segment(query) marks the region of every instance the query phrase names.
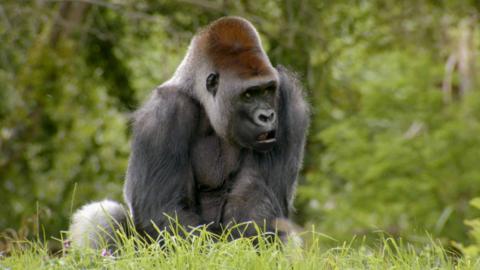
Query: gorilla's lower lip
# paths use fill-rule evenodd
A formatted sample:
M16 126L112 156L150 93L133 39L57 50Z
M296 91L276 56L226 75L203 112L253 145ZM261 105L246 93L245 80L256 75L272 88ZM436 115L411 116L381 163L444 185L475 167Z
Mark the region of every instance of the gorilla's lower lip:
M276 142L276 139L274 138L266 140L258 141L256 142L260 143L265 144Z
M259 143L271 143L276 141L275 130L272 131L268 132L266 132L262 133L257 136L256 141Z

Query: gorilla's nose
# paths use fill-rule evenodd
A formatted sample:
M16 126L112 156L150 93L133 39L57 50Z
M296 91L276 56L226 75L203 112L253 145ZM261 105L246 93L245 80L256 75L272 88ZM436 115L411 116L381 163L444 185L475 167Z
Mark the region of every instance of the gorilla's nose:
M275 123L276 117L275 111L271 109L258 109L254 114L254 123L260 126L269 126Z

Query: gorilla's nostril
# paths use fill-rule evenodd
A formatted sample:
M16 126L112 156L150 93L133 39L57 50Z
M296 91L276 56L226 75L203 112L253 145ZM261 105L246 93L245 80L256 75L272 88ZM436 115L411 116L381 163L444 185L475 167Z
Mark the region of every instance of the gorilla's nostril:
M262 122L266 122L271 118L267 116L262 114L262 115L259 116L260 121Z
M266 126L272 124L275 120L275 112L272 110L260 109L255 112L253 119L256 124L262 126Z
M266 123L270 123L275 121L275 114L273 111L268 114L264 115L264 119L261 120Z

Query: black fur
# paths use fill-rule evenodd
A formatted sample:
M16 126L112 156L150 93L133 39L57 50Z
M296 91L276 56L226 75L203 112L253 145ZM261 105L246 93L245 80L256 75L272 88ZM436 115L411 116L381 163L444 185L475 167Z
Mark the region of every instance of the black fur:
M278 118L277 141L272 150L264 153L237 146L216 135L209 123L207 115L200 104L184 89L158 88L150 99L138 112L135 118L132 148L125 189L125 197L131 209L136 229L155 237L156 232L151 222L163 229L169 226L167 215L176 218L184 227L213 223L212 230L237 222L255 221L269 231L274 231L274 219L279 218L288 218L296 180L301 165L306 132L309 116L307 106L303 98L303 94L294 77L283 68L279 67L280 82L278 100ZM254 234L253 228L247 234Z

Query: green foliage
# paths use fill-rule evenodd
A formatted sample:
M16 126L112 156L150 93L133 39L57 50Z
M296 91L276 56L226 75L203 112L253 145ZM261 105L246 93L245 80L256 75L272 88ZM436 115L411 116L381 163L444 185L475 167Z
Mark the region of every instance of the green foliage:
M480 256L480 217L478 217L473 219L467 220L465 222L470 228L470 234L473 241L473 243L467 246L460 244L457 243L457 245L463 253L464 254L468 257L470 257L474 258ZM480 210L480 198L476 198L471 201L471 205L475 208L479 210Z
M19 58L18 63L1 63L4 70L16 79L10 83L6 82L7 97L5 111L1 118L0 192L11 196L0 196L0 204L9 206L1 208L0 215L5 218L0 219L0 228L5 229L12 226L39 232L38 220L48 228L47 232L52 234L64 227L71 213L70 205L75 185L78 184L75 208L87 200L109 196L120 199L124 172L129 152L127 133L127 118L116 108L115 103L106 91L109 84L104 83L104 77L99 72L92 74L87 62L76 54L77 47L71 38L65 37L54 44L50 44L54 24L50 21L44 24L39 21L33 21L18 25L28 30L38 22L45 30L40 33L30 33L32 41L29 46L17 48L9 47L7 53ZM6 8L25 10L30 8L9 4ZM16 34L13 30L4 34L8 37Z
M480 130L478 92L468 93L465 102L444 107L441 91L434 86L441 78L441 73L429 57L420 52L396 51L378 54L362 60L360 65L351 64L347 68L340 66L342 76L352 81L351 87L358 90L360 102L356 113L350 115L339 108L332 112L333 122L329 127L313 135L315 140L320 140L326 149L319 158L317 167L306 169L307 184L300 188L300 199L310 198L309 214L321 213L316 215L321 228L338 236L347 235L353 231L363 233L379 229L395 235L415 237L426 230L439 236L446 235L455 239L464 239L466 235L462 222L471 212L465 206L470 198L480 193L478 164L480 144L480 139L477 135ZM358 55L350 59L359 59Z
M295 1L232 1L28 1L5 0L0 3L0 154L0 205L0 231L14 228L20 238L41 233L40 221L49 237L66 228L72 210L89 201L107 197L120 200L129 151L129 115L149 94L152 89L171 75L183 56L193 33L209 22L223 15L241 15L252 21L257 28L273 64L282 64L297 71L307 90L313 113L304 169L300 177L295 218L301 225L315 224L322 232L340 239L350 239L355 234L368 234L379 230L416 241L426 241L425 231L444 240L467 242L469 236L462 220L473 218L474 210L468 207L468 202L480 193L480 136L480 92L477 85L480 36L478 22L480 6L477 1ZM457 61L448 81L447 65L450 58ZM354 254L355 260L368 260L365 254ZM467 51L469 61L460 57L459 50ZM472 81L468 91L464 88L465 81ZM325 254L324 261L337 261Z

